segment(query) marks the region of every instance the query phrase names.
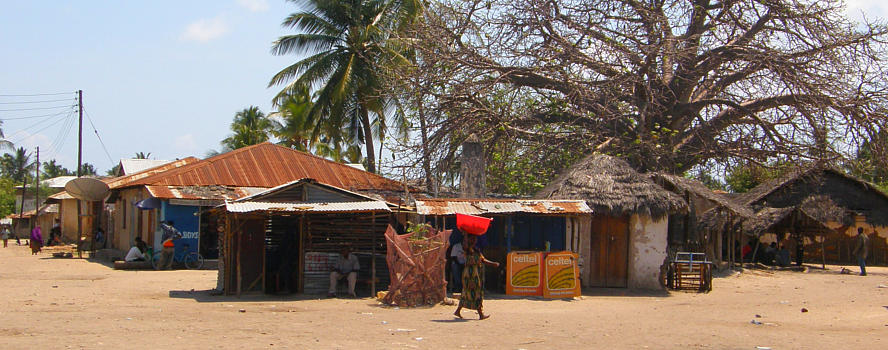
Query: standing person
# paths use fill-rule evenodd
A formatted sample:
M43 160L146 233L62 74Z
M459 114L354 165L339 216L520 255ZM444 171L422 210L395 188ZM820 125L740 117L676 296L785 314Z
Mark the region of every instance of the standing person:
M47 244L48 245L53 245L60 244L61 238L61 230L59 220L60 219L56 218L52 227L51 228L49 240Z
M34 229L31 231L30 240L30 246L33 256L40 252L43 244L42 231L40 225L36 225Z
M170 269L173 262L175 250L175 245L174 241L182 238L181 233L174 227L174 223L171 219L161 224L161 228L163 232L162 237L162 252L160 264L158 266L159 269Z
M866 259L868 252L868 237L864 233L864 229L861 227L859 227L855 246L853 253L857 258L858 263L860 268L860 276L866 276L866 268L865 270Z
M454 293L462 291L462 274L466 262L466 258L462 242L456 242L451 249L451 275L453 283L452 290Z
M8 240L10 235L10 231L8 226L4 225L2 229L2 233L3 246L5 249L8 245Z
M463 288L458 307L454 313L454 315L462 319L461 312L462 308L477 310L480 320L486 319L490 315L484 315L482 309L484 289L484 264L499 267L499 263L487 260L476 247L477 237L473 235L466 235L464 242L465 265L462 276L462 288Z
M357 278L357 273L360 269L359 261L356 255L352 254L347 246L342 246L339 259L334 269L330 274L330 287L328 293L328 297L336 297L336 285L341 278L346 278L348 282L349 294L352 297L356 297L355 290L354 291Z

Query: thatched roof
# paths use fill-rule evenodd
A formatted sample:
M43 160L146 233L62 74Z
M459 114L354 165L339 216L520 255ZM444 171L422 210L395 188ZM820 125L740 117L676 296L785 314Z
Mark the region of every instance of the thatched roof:
M829 196L823 195L814 195L805 199L799 208L812 218L820 222L826 222L835 221L844 225L849 226L853 225L854 220L847 209L840 206L833 201Z
M688 192L703 198L736 214L745 217L751 217L755 215L753 211L746 206L741 205L725 196L715 192L705 186L702 182L676 175L660 172L656 172L648 174L657 184L671 186L679 190Z
M628 214L644 214L658 218L668 214L687 211L687 204L679 196L660 187L648 178L632 169L625 161L601 154L591 154L566 170L548 185L536 194L535 198L552 199L584 199L595 213L601 213L616 216Z
M744 220L743 225L743 229L746 234L759 235L778 223L783 220L793 212L796 208L763 208L762 210L758 211L754 217Z
M797 181L819 176L823 173L830 173L844 178L859 185L865 189L876 193L888 199L888 194L881 191L877 186L862 179L849 175L842 171L831 167L820 165L813 165L811 166L791 171L781 177L767 181L744 193L738 194L735 200L744 205L751 205L760 200L784 187L789 185Z

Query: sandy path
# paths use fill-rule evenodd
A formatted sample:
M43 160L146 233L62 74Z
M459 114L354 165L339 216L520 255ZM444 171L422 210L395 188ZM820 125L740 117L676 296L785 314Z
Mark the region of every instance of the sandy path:
M794 272L749 272L716 279L711 294L675 293L622 295L624 290L594 290L579 300L515 299L495 296L485 301L485 308L494 316L486 321L453 319L453 307L441 306L410 310L381 307L372 299L345 300L290 297L249 296L241 298L211 296L204 291L215 286L215 271L115 271L102 264L76 259L51 259L46 252L34 258L25 247L11 246L0 251L0 349L50 348L57 349L194 348L250 349L257 348L360 349L424 348L473 349L676 348L755 349L757 345L776 349L831 348L888 349L888 287L888 268L870 267L868 277L838 274L839 266L828 266L828 271ZM476 317L470 310L463 315Z

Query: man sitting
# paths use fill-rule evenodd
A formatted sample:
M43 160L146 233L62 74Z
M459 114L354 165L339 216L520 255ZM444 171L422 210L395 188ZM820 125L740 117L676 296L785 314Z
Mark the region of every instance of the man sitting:
M351 253L348 247L343 247L340 252L340 256L338 262L334 268L330 275L330 286L328 294L328 297L336 297L336 286L339 280L343 278L347 278L350 296L356 297L355 291L355 286L357 278L357 273L360 269L359 262L357 256Z
M124 260L127 262L142 261L148 260L144 253L147 249L147 246L144 241L142 241L141 237L136 237L134 246L129 250Z

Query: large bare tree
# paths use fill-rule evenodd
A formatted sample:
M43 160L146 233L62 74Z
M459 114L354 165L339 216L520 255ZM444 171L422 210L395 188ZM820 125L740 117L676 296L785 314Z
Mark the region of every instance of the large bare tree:
M886 127L886 27L882 21L855 23L847 19L840 1L721 0L682 1L550 0L444 0L429 7L424 24L414 34L418 60L410 86L421 86L420 99L429 144L454 151L458 140L474 132L490 142L518 142L584 153L595 150L625 157L638 169L683 172L711 162L834 159L853 155L858 145Z

